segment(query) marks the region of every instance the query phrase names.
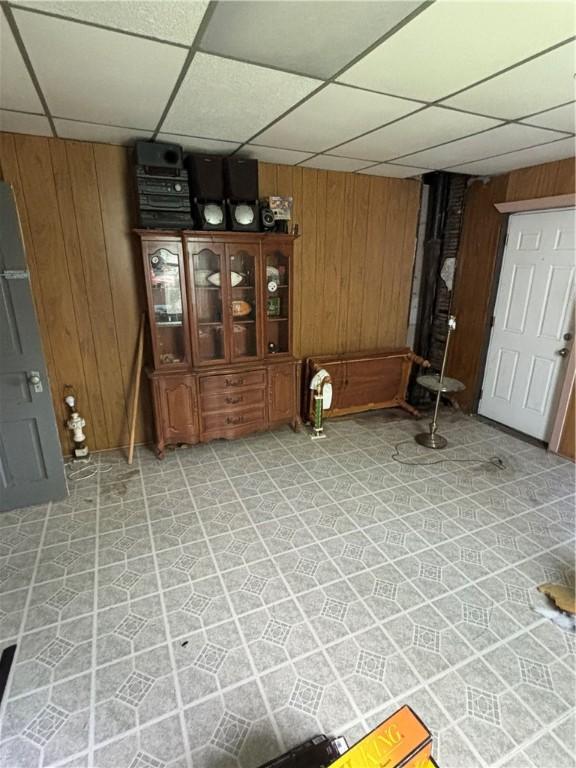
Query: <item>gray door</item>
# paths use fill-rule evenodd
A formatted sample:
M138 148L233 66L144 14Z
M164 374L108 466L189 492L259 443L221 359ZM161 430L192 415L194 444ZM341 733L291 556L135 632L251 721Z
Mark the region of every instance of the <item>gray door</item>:
M63 499L67 494L64 467L30 286L18 215L11 186L0 181L0 511Z

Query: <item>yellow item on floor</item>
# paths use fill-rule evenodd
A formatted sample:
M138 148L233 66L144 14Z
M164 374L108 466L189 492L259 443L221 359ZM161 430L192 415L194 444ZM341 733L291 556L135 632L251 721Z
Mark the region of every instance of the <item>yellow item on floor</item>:
M333 768L429 768L435 764L431 760L432 738L430 732L409 706L403 706L352 747L341 757L332 764Z

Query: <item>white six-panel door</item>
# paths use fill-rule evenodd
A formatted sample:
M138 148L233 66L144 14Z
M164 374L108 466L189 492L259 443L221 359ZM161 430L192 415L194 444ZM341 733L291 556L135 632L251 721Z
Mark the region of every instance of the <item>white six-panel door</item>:
M547 442L550 435L556 407L574 327L575 251L575 211L570 209L511 215L509 222L508 236L503 259L481 397L478 410L480 414Z

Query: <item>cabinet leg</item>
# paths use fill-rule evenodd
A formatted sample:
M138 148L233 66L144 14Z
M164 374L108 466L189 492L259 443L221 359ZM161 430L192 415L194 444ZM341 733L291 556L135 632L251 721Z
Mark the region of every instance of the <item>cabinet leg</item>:
M156 444L155 452L156 454L157 459L161 460L164 458L165 454L165 444L162 442Z
M421 414L420 411L405 401L398 402L398 407L406 411L410 414L416 418L420 418Z
M301 431L302 425L302 420L300 416L296 416L291 423L291 427L293 431L297 433Z

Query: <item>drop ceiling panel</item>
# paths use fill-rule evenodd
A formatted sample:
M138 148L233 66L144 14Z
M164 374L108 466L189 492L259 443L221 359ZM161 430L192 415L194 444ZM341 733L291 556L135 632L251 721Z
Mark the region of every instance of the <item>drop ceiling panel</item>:
M301 152L287 149L265 147L254 145L245 145L241 152L241 156L255 159L264 162L292 165L296 164L310 157L310 153Z
M516 169L556 161L574 156L574 142L572 138L567 138L552 143L518 151L503 155L457 166L450 168L451 172L469 173L476 175L490 175L503 173Z
M55 119L54 121L57 133L59 137L64 138L121 145L131 144L138 139L144 140L152 138L152 131L144 131L128 128L120 128L109 126L92 124L60 119Z
M430 169L407 166L403 166L385 163L382 163L359 171L359 173L364 174L397 178L408 178L418 176L425 173L429 173Z
M446 104L460 109L469 110L507 119L514 119L564 103L574 98L574 74L576 55L576 46L570 43L525 64L447 100Z
M207 0L195 0L191 2L177 2L170 0L123 0L119 1L87 0L76 2L69 0L26 0L18 4L44 11L137 34L144 35L185 45L191 45L208 5Z
M419 166L424 166L429 168L440 169L523 148L559 139L563 135L544 129L514 124L508 124L471 137L458 140L444 145L407 156L403 161Z
M161 132L158 135L157 140L181 145L186 152L194 152L212 154L230 154L241 145L236 142L222 141L215 139L208 139L191 136Z
M336 157L329 155L320 155L301 163L302 166L326 170L352 172L364 168L369 164L364 161L360 161L347 158Z
M439 99L543 50L569 37L574 30L574 9L572 3L555 0L536 0L532 2L515 2L507 0L489 2L437 0L417 17L342 75L340 81L389 93L425 100Z
M234 141L245 141L321 84L321 81L203 54L197 54L193 61L162 128L168 132L191 134L228 139Z
M15 18L50 109L55 116L99 123L135 126L140 129L155 128L187 54L184 49L83 25L44 15L15 10Z
M576 106L574 102L527 118L523 122L528 124L545 127L561 131L576 132Z
M29 114L4 110L0 110L0 131L20 133L36 135L52 136L52 131L48 119L42 115Z
M41 103L6 19L5 19L0 9L0 101L3 108L8 109L32 112L43 112Z
M321 1L247 2L238 1L218 3L201 42L203 50L235 57L253 62L324 78L330 77L394 26L419 5L419 1L387 2Z
M363 133L421 108L421 103L385 96L332 83L277 123L258 136L258 141L267 145L319 152L330 148Z
M331 154L341 155L376 161L386 161L421 149L493 127L500 123L496 120L434 107L430 107L420 112L402 119L395 123L332 150Z

